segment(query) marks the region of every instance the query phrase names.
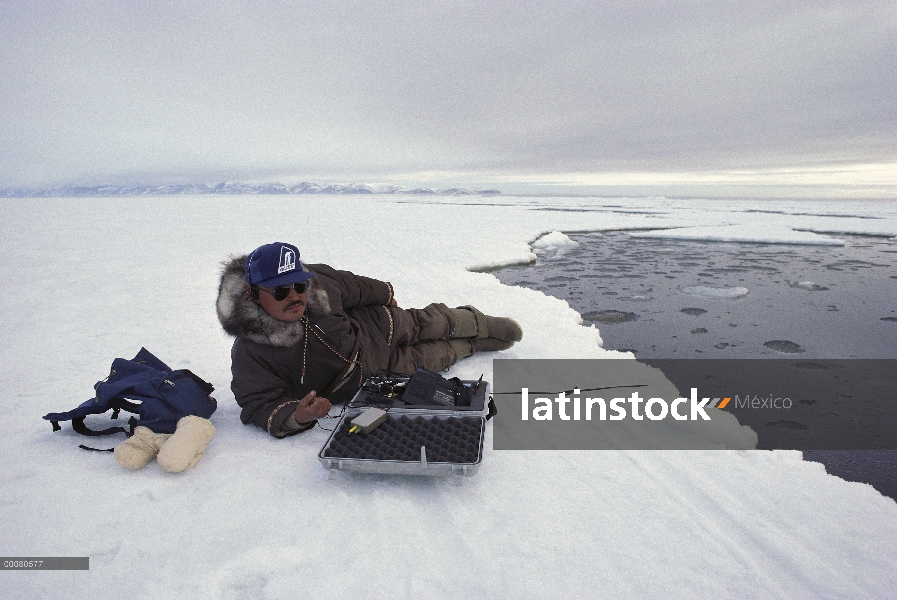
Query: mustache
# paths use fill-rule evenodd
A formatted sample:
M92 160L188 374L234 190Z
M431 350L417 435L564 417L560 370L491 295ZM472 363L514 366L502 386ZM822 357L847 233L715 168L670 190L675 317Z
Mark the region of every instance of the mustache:
M306 303L302 300L298 300L293 302L286 305L284 309L285 310L287 310L294 307L295 306L299 305L303 305Z

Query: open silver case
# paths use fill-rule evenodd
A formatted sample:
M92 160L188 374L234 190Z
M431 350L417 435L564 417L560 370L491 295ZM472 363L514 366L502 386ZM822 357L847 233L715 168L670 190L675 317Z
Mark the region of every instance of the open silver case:
M325 469L333 471L432 476L472 476L478 471L483 457L483 442L487 417L486 389L489 383L483 382L471 407L446 407L411 405L403 405L374 398L363 389L356 394L319 453L318 457ZM387 411L387 420L367 434L349 433L352 419L373 406ZM464 385L475 385L479 382L465 382Z

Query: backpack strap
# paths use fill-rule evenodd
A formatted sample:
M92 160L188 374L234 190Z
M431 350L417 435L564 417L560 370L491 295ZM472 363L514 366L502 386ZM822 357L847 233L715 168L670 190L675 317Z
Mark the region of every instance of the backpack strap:
M110 428L100 431L91 430L84 425L83 418L72 419L72 426L74 430L80 434L90 436L100 436L123 432L129 437L133 435L137 420L133 415L128 421L129 429L122 427L116 427ZM100 452L114 452L114 448L103 449L93 448L80 443L79 448L86 450Z
M100 449L89 447L85 445L82 444L78 447L85 450L100 452L114 452L114 448L104 449Z
M140 404L135 403L123 398L113 398L109 404L113 409L112 419L117 419L121 409L135 414L139 414L140 408Z
M171 378L175 379L186 376L193 380L206 395L210 395L214 390L214 386L201 378L188 369L184 369L181 373Z
M93 430L87 427L84 423L84 417L80 418L75 418L71 421L73 430L82 435L94 437L95 436L103 436L118 433L129 433L124 427L113 427L101 430Z
M84 417L71 419L73 430L82 435L94 437L114 434L119 433L124 433L129 437L133 435L137 420L135 417L131 417L128 422L129 428L121 427L112 427L101 430L93 430L87 427L84 423Z
M101 430L93 430L87 427L84 422L85 417L78 417L71 419L72 426L73 430L82 435L94 437L99 436L110 435L118 433L124 433L129 437L133 434L137 419L132 416L128 422L129 428L119 427L112 427ZM115 398L108 404L113 408L112 419L117 419L121 410L123 410L133 413L138 414L140 409L140 405L122 398ZM61 430L59 421L51 421L54 432Z

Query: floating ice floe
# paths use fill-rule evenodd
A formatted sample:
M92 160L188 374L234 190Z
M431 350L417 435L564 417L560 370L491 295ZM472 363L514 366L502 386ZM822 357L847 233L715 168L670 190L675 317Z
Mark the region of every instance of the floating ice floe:
M806 281L804 282L788 282L789 287L798 288L810 291L826 291L830 289L810 281Z
M601 310L585 313L581 316L584 320L604 324L615 324L637 320L640 316L635 313L613 310Z
M787 340L773 340L762 344L766 347L781 353L802 353L806 351L801 346L794 342Z
M740 298L746 296L750 291L744 287L719 288L700 286L691 286L682 288L682 292L687 294L711 298L718 298L727 299Z
M710 226L680 227L676 228L630 233L631 237L663 238L698 241L787 244L844 246L845 241L807 231L798 231L786 226L765 224L762 228L758 228L755 223L747 222L742 224L733 224Z
M651 302L654 298L649 296L641 295L633 295L631 296L621 296L617 299L621 301L632 302Z
M540 237L532 243L532 248L538 252L544 252L563 253L570 249L579 245L577 242L571 239L566 235L559 231L553 231Z

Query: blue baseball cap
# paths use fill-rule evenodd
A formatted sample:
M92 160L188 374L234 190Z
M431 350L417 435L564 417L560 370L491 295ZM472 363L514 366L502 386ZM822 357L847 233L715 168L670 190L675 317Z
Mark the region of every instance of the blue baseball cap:
M286 243L277 242L261 246L253 251L247 258L244 264L244 274L248 285L259 285L265 287L272 287L306 281L312 278L314 274L304 269L299 259L300 253L296 247Z

